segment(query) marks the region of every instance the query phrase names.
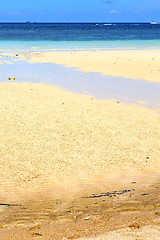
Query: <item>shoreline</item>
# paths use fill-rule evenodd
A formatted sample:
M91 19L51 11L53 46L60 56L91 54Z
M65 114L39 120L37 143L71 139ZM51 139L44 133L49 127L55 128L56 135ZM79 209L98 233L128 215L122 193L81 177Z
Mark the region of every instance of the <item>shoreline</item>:
M13 49L18 52L19 48L19 47L25 51L31 51L35 49L39 49L45 51L49 50L54 51L87 51L98 50L102 51L115 50L159 50L160 48L160 40L158 39L148 39L144 40L140 39L126 40L94 40L84 40L77 40L73 41L65 40L62 39L62 41L53 40L49 41L45 40L24 41L14 40L1 40L0 43L0 51L9 50Z
M100 73L104 75L114 76L147 81L151 83L154 82L160 84L160 64L159 66L160 58L160 50L123 50L89 51L53 51L47 52L43 51L30 52L18 53L1 53L1 55L4 55L18 58L20 60L26 60L31 63L53 63L63 65L66 67L75 68L75 69L86 73L91 72L96 72Z
M102 66L102 70L97 64L97 72L92 72L95 64L96 64L95 58L98 54L100 58L102 53L103 53L103 57L101 60L105 61L106 56L111 63L110 55L113 53L112 51L108 57L108 51L106 52L87 52L87 55L90 59L93 54L94 56L93 61L95 61L90 71L83 71L79 68L68 66L61 63L62 60L73 66L73 64L80 64L84 65L84 63L87 59L84 51L82 52L66 52L64 55L63 52L38 52L10 53L3 53L0 66L2 75L1 76L0 81L6 82L9 76L16 76L16 82L27 82L29 81L33 83L43 82L46 84L50 84L54 86L58 86L66 90L82 94L90 95L98 99L115 99L120 102L141 105L145 106L159 112L159 105L160 101L159 94L160 87L159 82L139 79L133 79L117 76L111 76L103 74L103 71L106 70L106 63ZM150 55L149 61L152 62L151 56L155 55L148 52L146 53ZM126 52L120 50L120 54L125 56ZM74 63L70 61L70 57L75 59ZM137 67L138 62L136 58L134 63ZM143 73L143 69L139 68L139 72ZM128 75L128 67L124 73ZM160 70L157 67L154 74ZM115 67L109 70L115 71ZM118 54L116 50L113 54ZM130 74L134 74L134 72L130 72ZM51 55L48 59L48 54ZM148 70L145 70L146 75ZM118 71L115 75L119 74ZM123 65L125 67L124 62Z

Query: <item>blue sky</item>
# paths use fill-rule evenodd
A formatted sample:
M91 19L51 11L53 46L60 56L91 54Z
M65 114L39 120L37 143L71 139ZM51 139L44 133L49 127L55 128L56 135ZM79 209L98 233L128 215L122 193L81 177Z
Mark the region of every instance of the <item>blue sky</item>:
M0 22L24 22L28 21L45 22L145 22L156 21L160 22L160 0L0 0Z

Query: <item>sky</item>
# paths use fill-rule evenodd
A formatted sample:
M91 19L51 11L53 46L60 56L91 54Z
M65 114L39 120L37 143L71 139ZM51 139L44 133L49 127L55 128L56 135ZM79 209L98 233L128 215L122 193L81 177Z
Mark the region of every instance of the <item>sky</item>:
M155 21L160 22L160 0L0 0L0 22L26 22L28 21L33 22L148 22Z

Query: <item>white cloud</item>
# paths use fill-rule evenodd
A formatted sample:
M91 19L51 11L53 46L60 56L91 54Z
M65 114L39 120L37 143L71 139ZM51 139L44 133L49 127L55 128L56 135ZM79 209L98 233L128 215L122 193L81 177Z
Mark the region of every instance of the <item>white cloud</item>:
M101 0L102 3L111 4L113 4L113 1L111 0Z
M1 10L0 15L22 15L24 13L21 12L13 11L7 12L9 11L4 11L2 12Z
M138 11L133 12L136 14L141 14L143 12L136 10Z
M7 14L11 15L22 15L22 13L20 12L12 11Z
M109 14L118 14L118 11L113 9L114 10L109 11Z

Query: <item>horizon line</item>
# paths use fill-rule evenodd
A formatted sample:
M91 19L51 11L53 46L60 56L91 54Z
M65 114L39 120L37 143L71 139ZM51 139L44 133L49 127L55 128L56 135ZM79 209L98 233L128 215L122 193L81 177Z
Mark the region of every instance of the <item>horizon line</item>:
M72 23L76 24L83 23L81 24L85 23L89 23L87 24L92 23L90 24L94 23L92 24L97 23L95 24L107 23L148 23L155 22L157 21L152 21L138 22L132 22L134 21L130 22L118 22L104 21L106 22L102 21L96 21L90 22L92 21L84 22L51 22L47 21L49 22L45 21L47 22L33 21L21 21L15 22L17 21L11 22L7 22L3 21L1 22L0 20L0 24L3 23L29 23L27 24L31 23L29 24L38 23L60 23L67 24Z

